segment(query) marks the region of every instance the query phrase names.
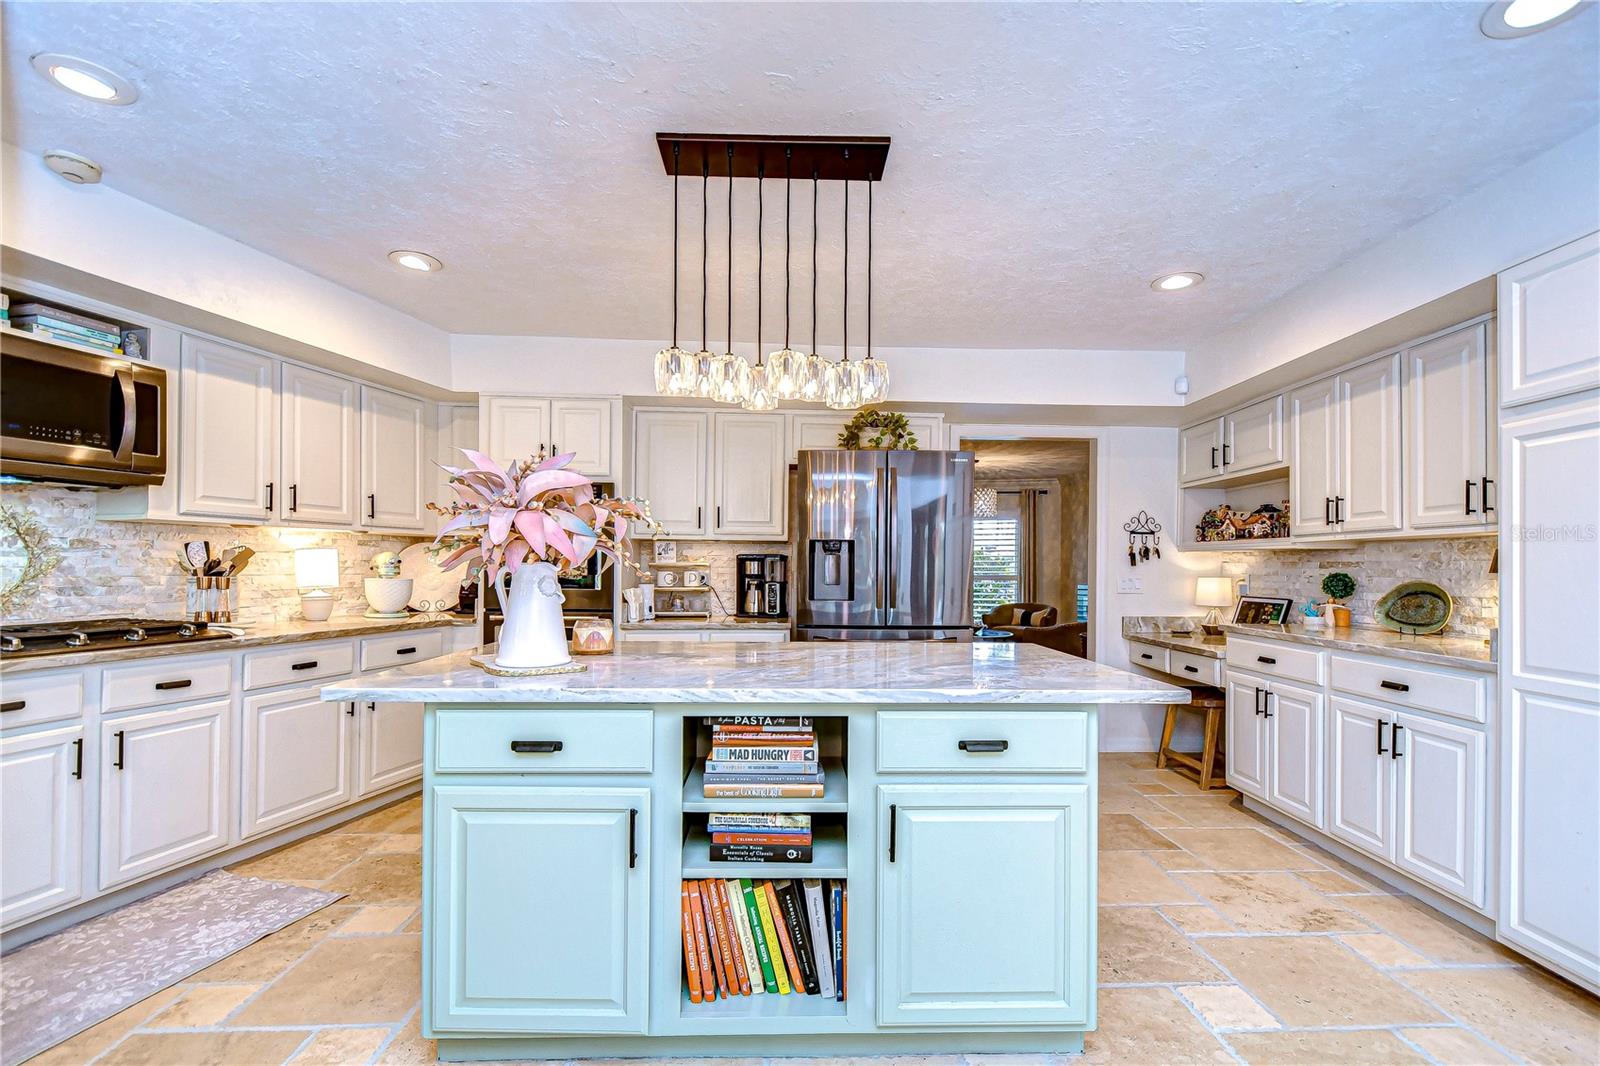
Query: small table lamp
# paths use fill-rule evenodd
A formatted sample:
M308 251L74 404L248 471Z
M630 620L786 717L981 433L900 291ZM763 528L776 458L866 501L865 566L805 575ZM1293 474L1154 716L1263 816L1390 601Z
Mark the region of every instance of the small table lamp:
M1233 605L1233 579L1226 577L1199 577L1197 581L1195 600L1196 605L1211 608L1201 621L1202 630L1208 636L1216 636L1221 634L1220 624L1223 620L1219 609Z
M328 589L339 587L337 549L332 547L296 549L295 554L296 586L302 590L301 605L304 618L311 621L326 621L331 615L335 601Z

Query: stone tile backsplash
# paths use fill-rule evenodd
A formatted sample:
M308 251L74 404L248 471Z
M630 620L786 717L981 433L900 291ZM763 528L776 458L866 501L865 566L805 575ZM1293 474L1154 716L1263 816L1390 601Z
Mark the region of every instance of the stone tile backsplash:
M1348 602L1356 623L1374 624L1376 604L1386 592L1400 583L1417 580L1431 581L1448 591L1456 606L1446 633L1487 638L1490 629L1498 625L1498 578L1487 571L1498 539L1491 537L1460 537L1416 540L1367 541L1345 549L1309 551L1291 550L1234 551L1222 553L1222 573L1233 576L1249 573L1251 594L1292 597L1295 615L1305 604L1327 600L1320 587L1324 576L1331 571L1346 571L1357 583L1357 592Z
M125 615L176 617L184 612L186 579L177 562L183 541L208 539L215 548L244 543L257 553L238 580L238 621L285 621L299 615L299 592L294 583L294 548L332 545L339 550L340 578L335 615L361 614L367 609L361 586L372 557L381 551L396 551L423 538L346 532L178 523L102 521L96 517L96 491L54 486L5 486L0 498L8 506L32 512L54 536L61 553L61 565L48 576L32 598L3 619L7 623ZM0 572L13 576L21 569L15 543L0 544Z

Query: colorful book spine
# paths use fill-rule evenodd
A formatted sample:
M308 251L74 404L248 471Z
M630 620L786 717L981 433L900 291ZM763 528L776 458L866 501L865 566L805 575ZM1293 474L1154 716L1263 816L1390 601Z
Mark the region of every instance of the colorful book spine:
M691 1003L701 1003L703 997L690 894L690 882L686 880L681 883L681 915L683 931L683 947L685 966L690 999Z
M790 880L774 882L774 890L779 900L801 976L801 984L807 995L815 995L819 993L820 984L816 969L815 951L811 943L808 926L804 913L804 904L797 884Z
M716 979L716 985L721 998L730 998L729 977L725 969L725 961L721 948L719 932L715 923L711 897L702 884L697 882L696 888L702 902L706 925L708 949Z
M825 797L825 788L822 783L792 783L772 784L756 782L718 782L708 779L702 788L704 798L741 799L813 799Z
M754 885L756 905L760 916L761 927L768 943L773 972L776 980L776 992L785 995L790 994L791 988L785 957L790 950L784 938L780 936L781 923L776 920L776 908L770 893L770 883L758 882ZM772 950L776 945L781 950Z
M766 993L765 985L747 911L745 907L741 882L737 879L730 879L724 883L730 913L748 977L750 994L761 995Z
M745 729L783 731L810 730L814 729L814 719L810 716L768 715L735 715L731 716L713 716L708 719L714 729L739 731Z
M752 880L748 878L740 878L740 884L743 897L765 989L768 993L775 994L779 992L772 955L773 943L766 937L766 928L761 920L758 897L755 892Z
M703 775L707 782L722 783L759 783L769 781L781 783L802 783L821 784L825 779L818 763L809 762L737 763L733 764L706 762Z
M694 931L695 947L704 998L713 1002L717 997L717 987L709 947L707 930L705 922L703 904L696 885L691 880L688 884L688 894L691 907Z
M836 992L831 930L825 907L822 884L819 879L805 879L800 882L802 892L820 995L827 999L836 999Z
M811 832L812 823L810 814L713 812L707 816L708 827L713 830L722 829L758 829L769 832Z
M730 993L749 996L749 978L742 965L741 954L728 913L724 884L720 879L703 881L703 891L711 898L719 942L724 958L724 969L727 975Z
M813 846L809 844L801 845L752 845L711 843L708 847L709 860L713 862L746 863L789 863L804 864L813 862Z
M840 1000L844 999L847 986L848 938L848 890L846 885L841 887L841 913L839 938L841 947L840 976Z
M711 834L712 844L734 845L810 846L813 841L811 833L776 834L735 832L717 832Z
M9 309L12 317L44 317L103 332L114 333L119 329L115 323L97 319L30 300Z
M842 1002L845 998L845 989L843 967L844 956L843 943L843 886L841 882L834 880L829 882L829 919L831 935L832 963L835 979L836 999Z
M121 349L115 344L89 339L78 335L64 334L42 326L35 325L30 327L26 327L26 331L41 337L90 348L108 353L120 353Z
M781 904L777 897L773 882L767 881L762 884L768 909L771 915L789 983L800 995L805 993L805 984L795 952L795 946L789 935L787 923L783 915Z
M51 317L37 316L21 316L13 320L17 323L32 326L37 325L58 333L81 336L87 339L119 346L122 338L120 332L107 331L74 324Z
M727 733L714 730L712 736L712 746L786 747L801 746L815 746L816 742L815 734L807 732L801 733L779 733L763 732Z
M757 746L712 746L708 758L712 762L718 764L806 763L815 764L818 760L815 746Z

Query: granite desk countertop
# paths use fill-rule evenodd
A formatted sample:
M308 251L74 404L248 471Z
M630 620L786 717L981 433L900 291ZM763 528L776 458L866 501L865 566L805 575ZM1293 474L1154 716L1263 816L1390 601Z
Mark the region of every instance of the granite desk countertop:
M1491 674L1497 670L1497 665L1487 644L1479 638L1443 635L1421 636L1401 634L1385 628L1373 626L1355 626L1344 628L1310 629L1302 626L1224 623L1223 628L1225 634L1287 642L1380 656Z
M622 622L619 627L625 631L656 631L724 629L731 630L767 630L788 631L790 627L789 619L748 619L725 615L702 619L686 618L661 618L640 622Z
M397 632L477 625L473 618L441 614L422 614L403 619L372 619L357 615L338 616L321 623L302 619L257 623L242 627L242 634L231 638L155 645L133 645L14 659L0 660L0 677L45 670L151 658L169 655L225 652L239 649ZM226 629L226 623L215 624Z
M1205 657L1220 659L1226 659L1226 636L1208 637L1198 628L1191 631L1167 629L1140 630L1132 626L1125 619L1123 633L1125 639Z
M986 704L1164 704L1189 702L1189 690L1036 646L988 643L885 642L881 641L780 643L674 642L618 645L614 654L584 658L585 672L521 678L491 676L470 663L468 652L337 682L321 689L324 701L358 700L533 704L685 703Z

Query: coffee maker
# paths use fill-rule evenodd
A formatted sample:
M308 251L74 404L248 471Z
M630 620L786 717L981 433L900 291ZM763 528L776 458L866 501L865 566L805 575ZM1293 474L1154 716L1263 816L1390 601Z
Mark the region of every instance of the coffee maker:
M738 604L737 613L740 618L787 618L787 556L780 554L741 554L736 557L737 594Z

